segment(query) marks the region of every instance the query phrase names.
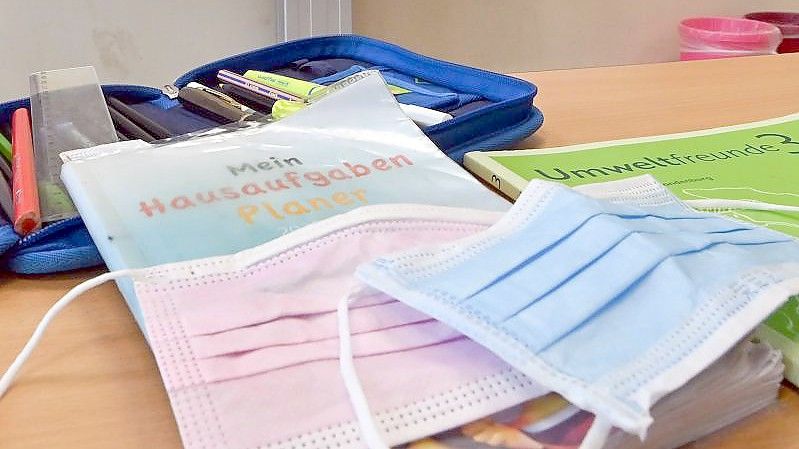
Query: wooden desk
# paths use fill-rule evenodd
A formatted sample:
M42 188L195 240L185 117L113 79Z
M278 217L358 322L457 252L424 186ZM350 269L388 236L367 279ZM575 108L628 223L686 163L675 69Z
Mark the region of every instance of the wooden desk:
M111 283L91 291L64 311L53 324L9 393L0 402L0 448L152 448L165 449L180 448L180 441L171 411L153 358L118 292ZM541 90L536 102L547 117L543 129L519 147L541 147L691 130L774 117L799 111L799 54L712 61L528 73L517 75L536 83ZM0 369L6 369L46 310L69 288L103 271L96 269L57 275L28 277L0 274ZM784 387L779 403L731 428L689 446L693 449L737 448L780 449L795 445L799 435L795 422L799 415L799 394L792 388Z

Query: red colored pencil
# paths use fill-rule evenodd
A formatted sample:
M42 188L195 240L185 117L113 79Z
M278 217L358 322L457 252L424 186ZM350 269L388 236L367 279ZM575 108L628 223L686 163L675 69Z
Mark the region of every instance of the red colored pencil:
M19 108L12 114L12 173L13 207L14 211L13 222L15 231L19 234L25 236L41 227L41 218L38 191L35 173L35 165L30 116L27 108Z

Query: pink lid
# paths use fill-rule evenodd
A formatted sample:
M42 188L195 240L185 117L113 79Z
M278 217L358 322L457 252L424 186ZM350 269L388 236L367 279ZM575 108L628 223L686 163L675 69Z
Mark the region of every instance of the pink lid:
M679 30L682 42L690 46L706 46L729 50L746 51L772 51L778 46L782 39L782 34L776 26L764 22L739 18L727 17L698 17L685 19L680 22Z
M789 12L754 12L746 15L745 18L758 21L770 23L778 27L782 32L784 37L795 38L799 38L799 13Z

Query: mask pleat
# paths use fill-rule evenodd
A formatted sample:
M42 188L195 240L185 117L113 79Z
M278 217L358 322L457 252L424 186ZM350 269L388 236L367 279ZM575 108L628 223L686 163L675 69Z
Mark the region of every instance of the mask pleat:
M319 361L337 359L339 355L339 345L338 338L300 344L276 346L241 353L203 359L197 361L206 381L215 382L228 380ZM426 322L395 327L373 332L363 333L352 336L353 357L358 358L376 356L413 350L441 344L464 338L460 333L439 322L431 320Z
M176 304L189 334L194 336L215 334L243 327L261 324L288 317L301 317L335 312L335 304L331 304L330 295L337 294L341 287L329 287L329 294L322 291L281 291L274 287L270 289L266 285L254 286L239 280L232 280L214 285L202 285L189 290L186 294L178 295ZM385 295L374 295L360 299L355 308L385 304L393 300ZM298 297L302 297L302 301L298 301ZM197 294L191 294L194 289Z
M188 333L192 335L208 335L272 321L281 318L335 312L336 304L330 299L344 294L346 287L338 281L352 274L349 270L359 262L386 252L407 248L408 240L421 244L444 241L471 234L482 227L457 224L445 226L434 221L416 220L400 224L395 221L365 223L352 230L350 237L324 238L324 244L295 246L282 257L265 258L250 268L247 275L233 272L231 276L220 276L180 285L181 294L176 294L176 304ZM351 308L383 304L390 301L385 295L360 298ZM300 269L288 262L297 258L305 259L305 265ZM258 274L267 271L270 275L268 281ZM313 260L307 257L308 252L314 254ZM302 295L302 302L296 299Z
M635 216L621 217L616 215L600 214L595 216L551 250L516 267L463 302L470 307L478 307L484 310L489 318L501 321L516 313L523 307L528 306L559 286L597 260L604 254L624 239L636 232L665 234L671 232L716 233L734 232L751 228L730 221L711 217L690 220L682 219L673 220L655 216ZM522 235L534 234L538 229L532 228Z
M626 292L669 258L706 250L717 245L765 245L788 241L787 237L779 241L773 233L753 229L726 233L696 234L682 233L675 235L633 233L595 262L540 300L526 306L506 320L504 327L510 332L525 340L532 351L540 351L579 325L598 313L616 299L627 299ZM670 287L670 283L660 283L660 291L654 291L653 294L665 293Z
M459 266L457 271L452 270L442 273L435 278L435 282L447 285L449 290L455 297L465 298L475 293L488 284L492 283L514 268L537 257L559 241L577 230L599 212L592 208L586 207L554 226L543 226L536 232L522 235L512 234L502 238L495 244L489 246L492 255L491 264L476 263ZM553 204L551 213L556 214L563 208L569 207L568 201L557 204ZM424 287L435 287L431 285L419 284Z
M276 346L293 345L338 338L335 313L322 313L302 316L280 318L266 323L243 327L215 334L194 336L191 340L192 349L199 358L205 358L248 351ZM354 308L349 312L350 330L353 335L406 325L432 321L430 317L397 301L392 301L387 303ZM305 299L300 296L295 299L300 302Z
M603 203L588 199L576 192L567 189L560 192L556 200L551 201L539 211L537 210L532 218L520 216L517 225L506 230L504 235L494 239L491 244L482 245L476 244L474 254L485 251L491 254L490 263L475 262L459 265L457 270L449 270L438 274L427 284L424 280L420 283L419 288L434 288L434 283L447 285L447 291L455 298L464 299L474 295L487 286L502 281L505 275L517 268L534 261L551 248L564 242L589 222L599 215L612 215L629 219L649 217L672 221L691 227L704 226L702 222L709 220L717 225L721 219L709 214L699 214L681 207L669 208L669 213L659 216L648 210L623 204ZM518 232L521 228L529 232ZM730 223L726 222L725 226L729 227ZM745 228L745 224L738 227Z
M709 302L724 286L730 272L743 273L753 268L753 255L762 263L778 264L785 254L799 255L793 242L746 245L717 244L705 250L667 259L643 279L632 286L623 301L617 301L601 310L601 317L597 316L580 324L541 352L542 358L562 368L564 372L585 379L602 379L606 376L644 381L646 377L642 370L632 369L624 375L612 367L630 366L635 362L641 362L647 350L679 328L680 324L700 313L698 309ZM574 348L587 347L602 341L603 349L601 354L591 351L578 351ZM749 298L742 296L723 305L733 309L742 305ZM718 313L705 318L708 322L724 321L724 314ZM686 349L673 345L672 357ZM658 363L667 364L671 362L664 357L658 357ZM640 385L627 381L626 388L633 389Z

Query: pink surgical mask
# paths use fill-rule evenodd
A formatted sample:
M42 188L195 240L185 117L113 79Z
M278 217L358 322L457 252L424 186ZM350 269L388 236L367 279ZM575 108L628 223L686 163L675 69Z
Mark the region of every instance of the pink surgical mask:
M353 448L376 445L358 430L364 426L380 433L371 437L391 445L406 443L472 421L546 393L543 388L461 334L382 293L359 287L354 275L357 266L378 256L420 245L455 240L487 228L499 218L498 213L445 207L389 205L365 207L309 226L261 246L234 255L105 274L68 293L47 316L19 357L0 381L1 396L54 314L85 289L114 278L131 275L142 307L149 336L186 448L223 447L237 449L276 448ZM368 401L368 410L359 412L359 398ZM375 427L358 425L366 415ZM357 375L357 392L353 393L351 379ZM349 338L338 339L343 331Z

